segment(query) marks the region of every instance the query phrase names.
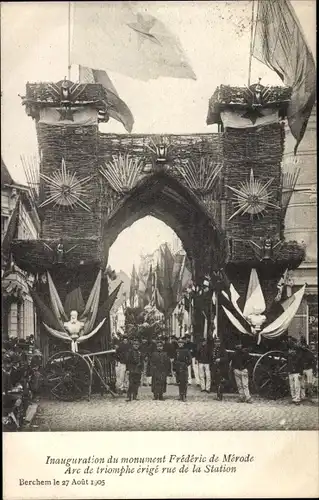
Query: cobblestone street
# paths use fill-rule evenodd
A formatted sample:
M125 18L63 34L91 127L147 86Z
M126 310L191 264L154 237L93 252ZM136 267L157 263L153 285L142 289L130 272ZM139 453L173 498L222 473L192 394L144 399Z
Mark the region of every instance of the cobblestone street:
M239 403L237 395L233 394L226 394L222 402L216 401L216 394L201 393L199 389L194 387L189 388L187 402L177 401L178 389L175 385L170 385L164 401L153 401L150 388L143 387L140 391L139 401L125 402L125 395L114 400L109 394L104 396L94 395L90 402L84 400L73 402L65 402L53 400L41 400L39 404L39 411L29 431L85 431L166 430L279 430L314 430L319 428L318 419L318 402L304 402L299 406L291 405L289 400L269 401L254 397L254 404Z

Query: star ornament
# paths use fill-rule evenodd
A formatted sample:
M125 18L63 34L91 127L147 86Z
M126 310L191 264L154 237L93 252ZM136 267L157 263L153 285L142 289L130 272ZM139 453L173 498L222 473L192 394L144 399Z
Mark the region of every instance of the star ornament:
M61 169L55 172L50 176L41 173L40 176L50 188L51 195L43 202L39 205L39 209L51 204L73 209L77 207L81 208L89 212L91 211L89 206L81 199L86 196L85 186L92 176L88 176L81 179L78 179L75 172L71 173L67 171L64 158L62 158L61 165Z
M74 117L73 116L74 110L71 109L71 108L64 106L59 107L57 110L60 116L59 119L59 121L66 121L64 120L70 121L74 121Z
M136 17L137 17L137 22L131 23L127 23L128 26L137 33L139 46L140 47L142 43L146 40L157 45L161 45L160 41L152 34L151 35L150 31L154 26L156 22L156 19L152 17L146 18L142 14L138 13Z
M261 181L254 178L253 168L251 170L249 180L240 183L239 189L230 186L226 186L236 195L233 199L237 207L237 209L228 220L229 221L233 219L237 215L242 215L249 213L252 219L256 214L258 218L263 212L267 212L267 208L281 209L281 208L268 200L271 198L272 192L267 190L275 178L270 178L267 182L263 183Z
M258 108L253 106L254 107L249 108L242 116L242 118L246 118L250 120L254 126L258 118L262 118L264 116Z

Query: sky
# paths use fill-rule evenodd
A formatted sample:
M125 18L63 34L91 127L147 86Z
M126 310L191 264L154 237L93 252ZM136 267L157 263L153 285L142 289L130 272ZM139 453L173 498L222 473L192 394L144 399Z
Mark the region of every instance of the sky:
M251 17L252 2L248 0L235 1L165 2L134 2L137 6L160 20L179 38L198 80L161 78L144 82L113 72L108 73L121 97L131 109L135 119L133 133L203 133L216 132L215 126L206 126L208 100L218 85L225 84L240 86L247 85L250 38L249 21ZM68 46L68 2L1 2L1 110L2 156L14 179L19 182L25 182L21 165L20 154L29 157L37 153L35 125L25 113L19 94L24 95L26 81L59 81L67 75ZM292 4L305 34L307 42L314 54L316 45L316 20L314 0L292 0ZM282 84L276 74L254 59L252 65L252 83L262 77L262 84ZM165 232L161 223L156 226L152 222L154 237L149 236L143 247L146 253L150 253L147 243L152 250L159 234L169 237L170 231ZM124 133L122 125L111 119L107 124L101 125L101 132ZM149 218L141 229L132 229L134 238L150 227ZM77 68L72 66L71 79L77 80ZM138 256L141 248L134 251Z

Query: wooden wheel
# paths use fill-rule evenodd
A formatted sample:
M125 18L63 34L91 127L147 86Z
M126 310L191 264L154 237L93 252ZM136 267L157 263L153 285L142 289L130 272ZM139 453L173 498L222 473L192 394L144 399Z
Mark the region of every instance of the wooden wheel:
M253 372L253 379L256 390L260 395L272 399L277 399L287 395L289 390L289 383L287 365L287 354L281 351L269 351L260 357L255 366Z
M91 384L92 376L89 363L80 354L69 351L63 351L55 354L49 359L46 368L46 381L50 389L51 393L55 398L66 401L74 401L88 395Z

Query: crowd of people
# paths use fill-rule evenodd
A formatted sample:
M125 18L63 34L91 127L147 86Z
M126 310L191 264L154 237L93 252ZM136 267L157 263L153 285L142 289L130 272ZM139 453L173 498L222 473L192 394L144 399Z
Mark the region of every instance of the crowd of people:
M42 353L34 346L34 337L31 335L25 339L11 338L3 342L2 349L2 399L3 403L2 410L2 423L4 427L9 430L13 430L20 429L24 423L29 405L39 396L43 379L42 372Z
M229 379L231 374L235 382L240 402L253 403L250 391L250 376L249 365L251 366L250 348L238 343L233 350L229 351L222 347L219 339L203 339L197 344L191 341L191 336L187 334L181 338L171 337L163 337L156 341L146 339L131 339L124 335L117 339L115 356L116 368L116 382L118 394L127 394L127 402L138 399L138 390L141 385L150 387L155 400L163 400L168 384L176 384L179 389L179 400L186 401L188 385L195 384L203 392L209 393L215 391L217 400L222 400L225 389L230 384ZM315 359L308 349L304 337L298 342L292 338L288 338L287 351L287 367L292 403L297 404L306 397L311 398L314 375L316 368Z

